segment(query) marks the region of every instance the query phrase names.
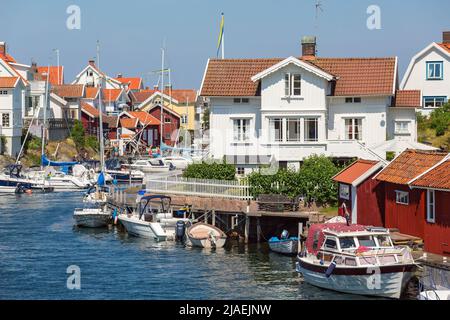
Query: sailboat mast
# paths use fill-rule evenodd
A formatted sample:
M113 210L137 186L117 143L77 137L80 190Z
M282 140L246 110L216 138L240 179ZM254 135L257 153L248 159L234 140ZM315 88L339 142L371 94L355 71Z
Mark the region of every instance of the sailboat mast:
M104 158L104 144L103 140L104 140L103 125L103 121L102 100L102 75L100 75L99 92L98 96L99 98L99 118L100 144L100 162L101 172L103 172L105 163ZM100 62L100 48L98 40L97 42L97 66L100 71L99 60Z
M161 107L160 114L160 148L161 148L163 143L164 125L163 109L164 99L164 60L165 50L163 45L162 52L162 59L161 78L161 87L162 89L160 90L161 96L161 104L160 109Z
M46 81L44 99L43 124L42 127L41 152L41 158L43 154L44 156L45 154L46 134L47 110L48 100L48 95L50 71L50 64L48 64L47 74ZM41 170L43 170L43 165L41 160Z

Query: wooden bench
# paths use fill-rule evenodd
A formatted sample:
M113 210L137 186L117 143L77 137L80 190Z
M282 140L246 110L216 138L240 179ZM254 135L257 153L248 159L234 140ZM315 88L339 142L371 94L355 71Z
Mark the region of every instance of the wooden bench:
M284 195L272 194L262 194L257 198L258 209L261 211L280 212L289 211L293 212L297 212L299 208L299 202L297 197L293 199L289 197Z

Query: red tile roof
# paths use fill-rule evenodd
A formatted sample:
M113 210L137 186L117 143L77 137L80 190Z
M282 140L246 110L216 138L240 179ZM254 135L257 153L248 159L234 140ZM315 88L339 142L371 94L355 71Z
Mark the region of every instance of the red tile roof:
M304 61L313 65L337 77L333 95L338 96L393 95L394 85L396 70L396 58L309 58ZM285 59L210 59L201 92L201 96L256 96L260 95L260 86L259 82L252 82L251 77Z
M65 84L67 85L52 86L51 91L63 98L82 98L84 95L84 85L70 84Z
M415 187L422 188L427 188L445 190L450 190L450 159L445 161L433 168L422 176L413 182L411 185Z
M88 99L93 99L97 98L98 93L99 89L100 88L94 87L86 87L85 90L85 98Z
M4 60L5 62L10 63L16 63L16 60L10 55L6 53L4 54L0 53L0 58Z
M135 103L141 104L142 103L145 101L157 91L155 90L142 90L138 92L136 92L134 93L135 101Z
M401 107L416 108L420 108L422 104L421 99L421 91L419 90L396 90L396 95L393 101L393 107Z
M98 109L97 109L93 106L85 102L81 102L81 111L86 113L90 116L95 118L99 117L99 113Z
M168 95L172 96L172 98L177 100L180 104L184 104L188 102L190 104L194 104L196 100L196 96L197 94L196 90L190 89L174 89L172 90L165 90L164 93Z
M17 77L0 77L0 88L13 88L15 87L17 83L19 78Z
M376 180L398 184L407 184L412 180L429 169L443 159L448 154L434 151L424 151L407 149L395 159L376 176Z
M148 113L143 111L135 111L131 112L131 111L127 113L129 114L135 118L139 119L140 122L144 125L160 125L160 121L156 118Z
M103 89L102 92L102 96L103 100L107 102L116 101L119 99L121 92L122 94L122 89Z
M358 160L332 178L334 181L343 183L348 184L353 184L353 182L359 178L368 171L378 164L378 161L362 160Z
M129 129L134 129L136 128L138 123L138 119L136 118L121 118L120 121L121 128L122 127Z
M123 77L119 77L114 79L124 84L126 84L128 85L128 89L133 90L139 90L142 86L142 78L137 78L129 77L125 78Z
M49 82L53 85L60 85L64 83L63 66L57 67L59 66L52 66L48 67L42 66L41 67L37 67L38 74L40 75L40 80L45 81L47 80L47 76L48 70L50 75L49 79ZM59 78L59 83L58 81Z
M450 53L450 43L439 43L438 45L442 47L444 49Z
M118 118L117 116L113 116L103 115L103 123L109 124L108 125L108 127L111 128L117 128L118 124Z

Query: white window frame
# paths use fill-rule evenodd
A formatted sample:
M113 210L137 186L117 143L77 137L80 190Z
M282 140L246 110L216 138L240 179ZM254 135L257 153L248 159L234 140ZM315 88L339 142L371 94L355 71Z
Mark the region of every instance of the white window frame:
M233 124L233 140L235 143L239 143L246 142L250 141L251 119L249 118L234 118L233 120L232 118Z
M349 104L350 103L362 103L362 98L360 97L349 97L345 98L345 103Z
M182 114L181 117L181 124L187 124L188 122L188 115L186 114Z
M339 195L340 199L349 200L350 198L350 185L341 183L339 185Z
M347 140L358 141L362 141L363 139L363 118L354 117L356 118L347 117L349 118L344 118L344 122L345 138ZM357 127L356 122L356 120L360 121L359 129L358 134L358 139L355 138L355 128ZM350 127L352 127L352 138L350 138L350 131L348 130L347 121L350 121Z
M424 96L423 99L423 108L428 109L432 109L439 108L446 104L447 102L448 101L446 96ZM433 106L427 106L427 102L431 102L432 101L433 102Z
M286 129L285 127L286 132L285 134L287 143L288 142L300 142L302 141L301 130L301 125L302 119L299 117L289 117L291 118L286 118ZM291 124L294 123L297 128L297 131L298 135L296 139L291 139L290 136L289 132L290 134Z
M307 142L318 142L319 140L319 118L317 117L305 117L303 121L304 121L304 141ZM308 127L307 123L312 120L313 121L315 121L316 125L316 137L312 139L308 137Z
M410 121L406 120L399 120L395 121L395 134L410 134Z
M409 205L409 192L405 191L397 190L395 190L396 200L396 204L405 205Z
M284 95L287 97L301 97L302 93L302 77L300 73L285 73L284 80ZM301 91L297 94L295 94L295 89ZM294 78L299 77L299 80ZM296 85L300 85L297 88Z
M443 80L443 69L444 65L443 61L428 61L426 62L427 68L427 80ZM436 66L439 65L439 76L436 76ZM432 71L434 75L432 77L431 72Z
M285 126L285 122L283 117L273 117L269 118L269 136L270 142L277 143L281 143L285 141L285 137L286 131ZM275 131L275 121L279 121L281 123L281 127L279 131L279 138L277 138L277 135Z
M2 127L6 128L10 128L11 126L11 114L6 112L7 113L2 113L1 116L1 123ZM4 120L4 116L7 116L8 122L8 124L6 125Z
M436 197L435 190L427 190L427 222L430 223L435 223L436 221L436 214L435 216L436 210Z

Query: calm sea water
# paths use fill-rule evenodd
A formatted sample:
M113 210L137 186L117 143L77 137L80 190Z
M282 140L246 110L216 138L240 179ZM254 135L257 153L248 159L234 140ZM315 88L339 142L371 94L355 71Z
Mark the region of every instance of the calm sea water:
M79 229L74 226L72 216L74 208L81 206L81 193L55 193L51 194L15 195L0 196L0 299L357 299L361 297L336 293L314 287L302 282L296 273L294 259L269 252L266 246L245 246L231 245L225 249L215 251L187 248L180 244L156 242L132 237L115 227L100 229ZM68 290L66 284L69 275L65 272L69 265L78 265L81 271L81 290Z

